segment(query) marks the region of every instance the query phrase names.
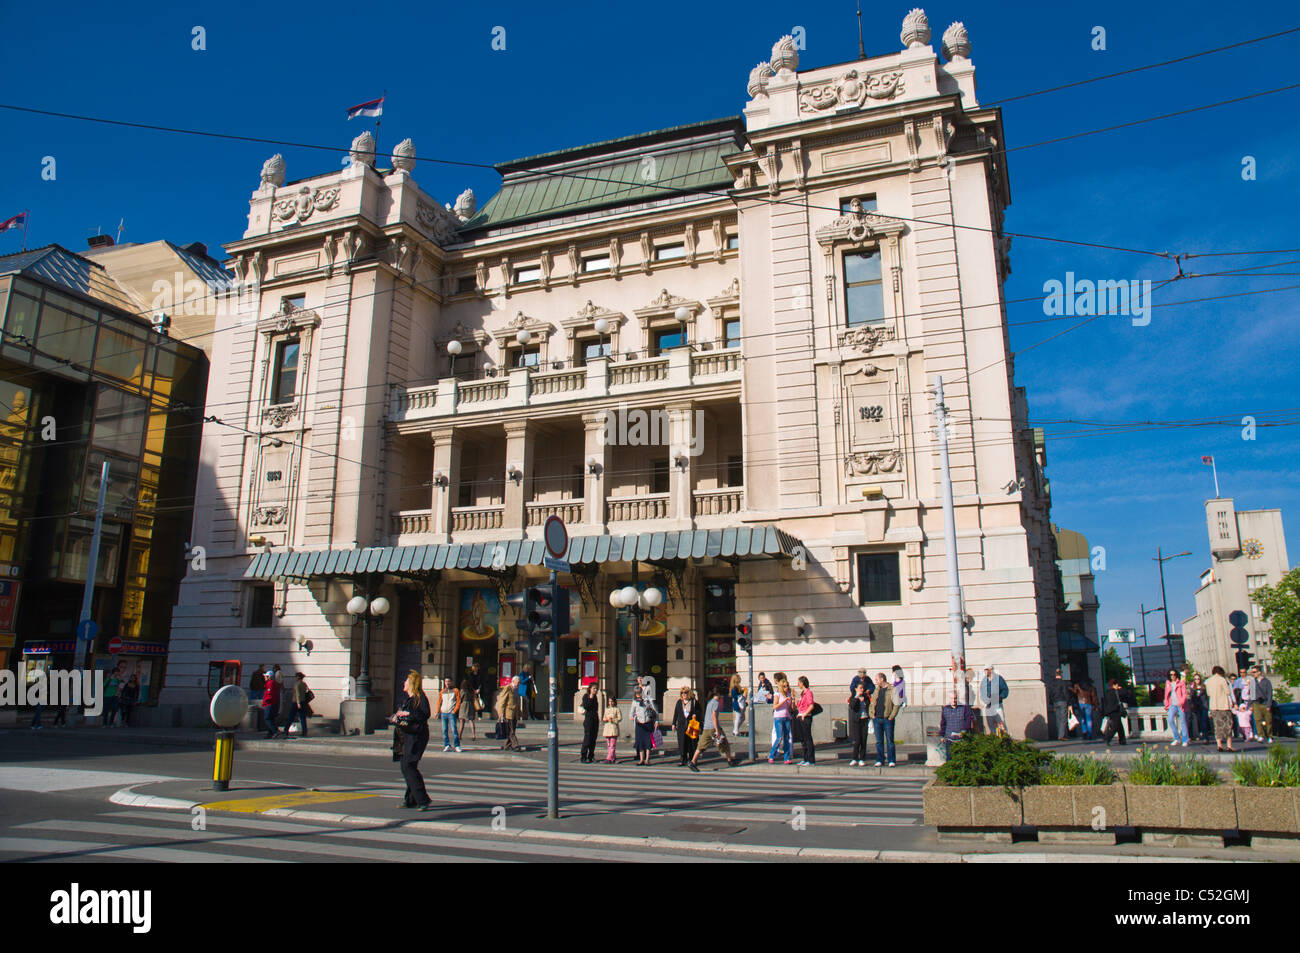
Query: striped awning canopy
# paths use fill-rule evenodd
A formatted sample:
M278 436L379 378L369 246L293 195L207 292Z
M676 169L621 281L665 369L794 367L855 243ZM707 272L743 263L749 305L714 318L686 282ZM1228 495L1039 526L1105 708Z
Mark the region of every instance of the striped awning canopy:
M473 543L265 553L254 556L245 572L245 579L278 580L305 580L330 577L357 577L369 574L422 575L446 570L499 571L515 567L542 566L546 551L543 541L514 539ZM575 566L628 561L654 562L711 557L724 559L789 558L801 544L794 537L768 524L720 529L645 533L623 536L591 536L571 538L565 559Z

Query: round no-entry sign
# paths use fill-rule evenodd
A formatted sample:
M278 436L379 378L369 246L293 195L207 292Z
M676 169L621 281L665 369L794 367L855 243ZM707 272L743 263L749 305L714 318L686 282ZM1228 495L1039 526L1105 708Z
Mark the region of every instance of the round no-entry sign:
M568 537L567 530L562 519L558 516L552 515L546 521L544 525L544 543L551 556L557 559L563 558L568 546Z
M118 654L123 648L123 640L119 637L113 637L108 644L108 651L114 655Z

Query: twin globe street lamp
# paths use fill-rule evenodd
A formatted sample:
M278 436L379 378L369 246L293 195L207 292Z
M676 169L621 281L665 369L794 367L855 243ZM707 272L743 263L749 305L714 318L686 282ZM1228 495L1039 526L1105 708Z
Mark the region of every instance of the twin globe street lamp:
M383 617L391 610L391 603L384 597L380 596L369 601L361 595L355 595L347 604L347 611L353 615L355 625L359 622L364 625L363 640L360 663L360 670L356 683L356 698L367 699L371 694L371 687L369 669L370 633L372 619L381 624Z
M640 622L643 616L651 613L663 602L663 591L653 586L641 591L634 585L612 590L609 599L610 605L617 610L622 609L628 610L632 616L629 628L629 647L632 668L625 686L629 695L635 687L640 667L639 634Z

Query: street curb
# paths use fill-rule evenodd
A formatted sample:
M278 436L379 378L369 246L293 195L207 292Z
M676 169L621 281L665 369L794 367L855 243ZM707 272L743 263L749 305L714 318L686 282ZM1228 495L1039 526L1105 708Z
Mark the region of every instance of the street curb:
M132 787L120 789L112 794L109 799L111 803L123 806L169 810L180 810L189 811L198 806L199 802L141 794L135 793Z

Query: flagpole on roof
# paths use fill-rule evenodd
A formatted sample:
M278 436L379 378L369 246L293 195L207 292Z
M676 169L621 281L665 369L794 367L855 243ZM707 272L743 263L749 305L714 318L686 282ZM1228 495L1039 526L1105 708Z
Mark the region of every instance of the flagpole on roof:
M24 210L24 222L23 226L24 234L23 242L21 251L25 252L28 238L28 232L30 217L30 210Z
M376 128L375 132L376 148L376 160L382 154L380 148L380 129L382 118L382 109L384 101L386 98L386 88L381 96L379 114L376 118Z

